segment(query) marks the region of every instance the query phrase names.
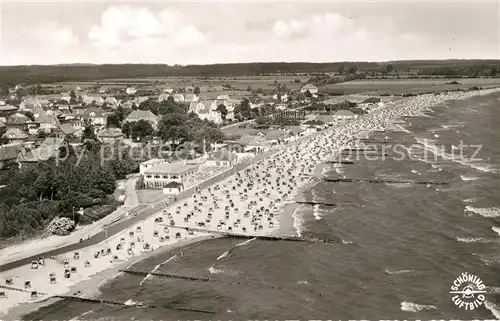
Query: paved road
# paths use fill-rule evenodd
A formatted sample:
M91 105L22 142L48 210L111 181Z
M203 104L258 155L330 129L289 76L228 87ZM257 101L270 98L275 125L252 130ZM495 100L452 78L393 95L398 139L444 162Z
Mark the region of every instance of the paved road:
M115 235L152 215L160 212L175 203L173 199L169 201L166 200L158 202L155 204L145 208L143 204L129 211L134 212L138 215L130 217L126 220L119 221L114 224L108 225L106 229L80 242L74 243L22 259L10 262L6 264L0 265L0 273L9 270L28 264L41 257L51 257L70 252L74 252L86 247L97 244ZM236 165L230 169L182 192L177 197L177 203L191 196L197 187L203 189L216 183L251 165L282 150L283 149L280 148L264 152L246 161ZM292 145L305 139L309 139L320 133L302 137L289 145Z
M10 262L6 264L0 265L0 272L6 271L12 269L28 264L40 257L50 257L59 255L70 252L74 252L86 247L97 244L115 235L152 215L162 211L163 210L174 203L173 199L169 201L164 200L146 208L142 205L130 210L130 212L136 212L137 216L133 216L126 220L119 221L114 224L109 225L106 229L80 242L75 243L61 247L22 259ZM239 171L260 160L278 151L270 151L236 165L230 169L182 192L177 197L177 203L181 202L182 200L191 196L197 187L202 189L221 181Z

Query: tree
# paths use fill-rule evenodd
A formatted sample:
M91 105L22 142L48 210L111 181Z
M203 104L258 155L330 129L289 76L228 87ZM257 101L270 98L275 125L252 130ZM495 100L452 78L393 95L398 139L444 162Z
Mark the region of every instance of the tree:
M25 111L21 113L28 117L31 121L35 121L35 119L34 114L30 111Z
M0 137L0 145L4 145L9 143L9 139L7 137L1 136Z
M308 90L306 90L304 94L306 96L304 97L311 98L312 96L312 95L310 91Z
M139 140L141 141L145 138L151 136L153 136L155 132L150 122L141 119L141 120L132 123L130 133L131 138L135 141L135 140Z
M218 104L217 111L219 111L221 114L221 118L225 120L228 113L228 111L225 105L224 104L220 104L219 106Z
M387 64L385 70L387 74L391 73L394 69L394 66L391 64Z
M114 113L110 115L107 118L106 122L106 126L107 128L112 127L119 128L121 127L121 123L118 115L116 114L118 113Z
M195 95L199 95L200 93L200 88L199 87L195 87L193 91L193 92Z
M95 134L93 125L87 120L85 120L84 123L84 127L81 138L81 142L85 143L85 142L89 141L98 142L97 136ZM92 145L88 145L86 146L90 148L94 146Z

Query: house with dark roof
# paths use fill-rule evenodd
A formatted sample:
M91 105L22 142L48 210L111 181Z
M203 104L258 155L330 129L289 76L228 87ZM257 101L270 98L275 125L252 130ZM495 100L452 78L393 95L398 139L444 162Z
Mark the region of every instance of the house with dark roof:
M8 139L10 143L23 143L28 139L28 135L22 130L18 128L8 128L2 136Z
M0 117L8 117L8 116L16 113L18 109L17 107L7 104L3 104L5 105L0 105Z
M5 122L7 129L12 128L17 128L24 131L28 129L28 125L27 124L29 120L29 118L25 115L20 113L16 113L7 117Z
M2 134L5 132L7 128L5 123L0 119L0 135L4 135Z

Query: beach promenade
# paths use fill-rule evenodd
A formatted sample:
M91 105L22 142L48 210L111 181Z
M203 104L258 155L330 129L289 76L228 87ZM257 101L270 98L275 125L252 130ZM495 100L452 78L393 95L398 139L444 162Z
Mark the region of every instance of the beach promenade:
M268 151L234 166L227 170L205 181L195 185L177 195L177 203L172 199L167 198L151 206L141 205L128 210L131 213L136 213L135 216L129 216L124 220L120 220L107 226L100 232L89 237L91 238L86 238L81 242L77 242L51 250L46 251L4 264L0 265L0 272L7 271L30 263L42 257L46 258L60 255L65 253L77 251L89 246L98 244L141 221L171 206L181 202L192 195L196 188L203 189L216 183L226 178L260 160L276 152L277 151Z
M453 93L439 96L427 95L409 98L399 103L369 114L351 122L342 122L339 126L315 133L261 154L181 193L176 202L161 202L137 212L137 216L129 216L127 220L119 221L87 240L38 255L46 258L53 257L39 270L30 269L29 265L33 257L3 265L1 276L19 288L22 280L29 281L41 293L48 293L39 299L66 293L69 286L76 284L115 266L121 261L128 261L138 257L134 253L149 252L161 247L165 248L185 239L206 237L216 231L220 234L250 237L271 236L278 230L281 219L293 219L280 214L284 206L292 202L299 189L317 181L314 169L340 150L356 147L360 135L367 132L387 130L391 125L391 120L404 116L415 116L424 108L452 99L464 99L485 92ZM6 309L30 300L29 293L9 291L9 298L4 300ZM48 282L48 272L60 274L62 270L71 276L56 285ZM301 226L296 226L297 235L301 237Z

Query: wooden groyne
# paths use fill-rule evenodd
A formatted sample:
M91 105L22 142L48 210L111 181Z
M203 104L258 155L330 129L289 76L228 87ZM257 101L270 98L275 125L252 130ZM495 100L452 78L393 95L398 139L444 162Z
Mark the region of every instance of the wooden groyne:
M333 207L337 206L337 204L331 203L315 202L298 201L296 201L294 202L298 204L311 205L320 205Z
M58 295L53 297L55 298L64 299L83 302L99 304L104 304L116 306L130 307L149 308L157 308L171 310L180 311L195 312L209 314L216 314L216 312L198 309L178 308L170 306L158 305L151 305L139 303L127 304L120 302L108 300L95 299L79 297L77 296L72 296Z
M22 289L14 287L2 285L0 285L0 289L4 289L14 291L27 293L31 293L35 290L27 289ZM35 291L40 295L47 295L47 293L42 293L44 292Z
M422 181L400 180L393 180L371 179L364 179L342 178L336 178L334 179L323 179L324 181L329 182L337 182L360 183L380 183L403 184L409 184L430 185L449 185L449 183L447 182Z
M147 272L132 270L125 269L123 270L118 270L121 272L137 275L144 276L150 275L168 278L180 279L192 281L210 282L214 282L215 281L208 278L186 276L180 275L161 273L151 272Z
M354 161L346 160L341 160L335 161L331 160L333 161L326 161L326 163L333 164L355 164L355 162Z

